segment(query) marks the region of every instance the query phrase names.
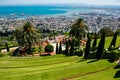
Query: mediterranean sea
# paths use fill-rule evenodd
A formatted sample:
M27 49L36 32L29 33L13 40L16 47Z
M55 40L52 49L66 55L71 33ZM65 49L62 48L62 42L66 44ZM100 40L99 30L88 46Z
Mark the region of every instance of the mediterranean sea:
M103 9L99 8L86 7L74 6L76 5L72 6L61 5L63 6L59 5L41 5L37 6L0 6L0 18L16 18L14 19L19 18L25 18L31 16L53 16L58 15L56 16L61 15L65 15L65 16L73 14L78 12L79 13L100 13L104 14L105 12L107 13L109 13L105 11L103 7Z
M49 6L0 6L0 15L3 15L1 16L6 15L6 16L13 15L17 15L19 16L22 15L20 16L25 15L49 15L60 14L67 13L67 11L63 9L61 8L63 7Z

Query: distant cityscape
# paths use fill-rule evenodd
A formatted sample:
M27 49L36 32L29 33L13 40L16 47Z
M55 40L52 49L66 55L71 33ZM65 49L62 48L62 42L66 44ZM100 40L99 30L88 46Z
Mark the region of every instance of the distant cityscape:
M46 29L54 30L57 31L61 31L65 32L69 31L70 28L69 27L74 23L77 18L83 18L84 21L89 28L89 31L92 32L98 32L101 28L105 28L105 27L109 28L113 31L117 31L115 30L120 29L120 12L119 8L104 8L100 7L102 8L92 8L92 11L88 11L84 12L86 11L80 12L81 11L72 12L68 11L71 12L63 15L59 15L61 14L54 16L41 16L37 15L37 16L32 15L34 16L29 16L25 18L19 18L14 14L9 15L9 17L4 17L0 16L0 32L9 32L14 31L18 28L21 27L22 24L27 21L31 21L34 26L41 29L41 30ZM27 15L21 14L21 16L25 16Z

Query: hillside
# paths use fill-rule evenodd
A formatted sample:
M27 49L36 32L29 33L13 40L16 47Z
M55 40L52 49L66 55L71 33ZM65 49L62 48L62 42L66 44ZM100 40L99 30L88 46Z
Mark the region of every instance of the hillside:
M114 76L117 71L119 71L119 69L117 70L112 68L117 64L113 63L110 63L106 60L100 60L98 61L93 59L89 60L84 60L80 57L74 56L70 57L66 57L63 55L56 55L56 56L38 57L26 57L28 58L22 57L17 58L11 57L4 57L0 58L0 74L1 80L35 80L57 80L66 79L70 79L75 80L73 79L82 80L90 80L89 78L91 78L91 80L95 79L95 80L99 80L99 77L96 76L101 76L102 78L102 80L117 80ZM107 79L108 78L110 79Z

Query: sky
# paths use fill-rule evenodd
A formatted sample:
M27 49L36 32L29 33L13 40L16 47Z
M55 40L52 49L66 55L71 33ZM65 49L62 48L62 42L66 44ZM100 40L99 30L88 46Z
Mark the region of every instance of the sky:
M88 4L102 5L120 5L120 0L0 0L0 5L27 5L38 4L42 4L55 3L75 3Z

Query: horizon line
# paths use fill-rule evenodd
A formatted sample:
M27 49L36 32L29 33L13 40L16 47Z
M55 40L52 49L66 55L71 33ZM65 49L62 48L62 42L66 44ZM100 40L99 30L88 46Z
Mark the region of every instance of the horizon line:
M79 3L40 3L38 4L7 4L3 5L5 4L0 5L1 6L34 6L47 5L47 4L52 5L66 5L64 4L75 6L120 6L120 5L116 4L111 5L113 4L93 4ZM75 4L77 5L74 5Z

